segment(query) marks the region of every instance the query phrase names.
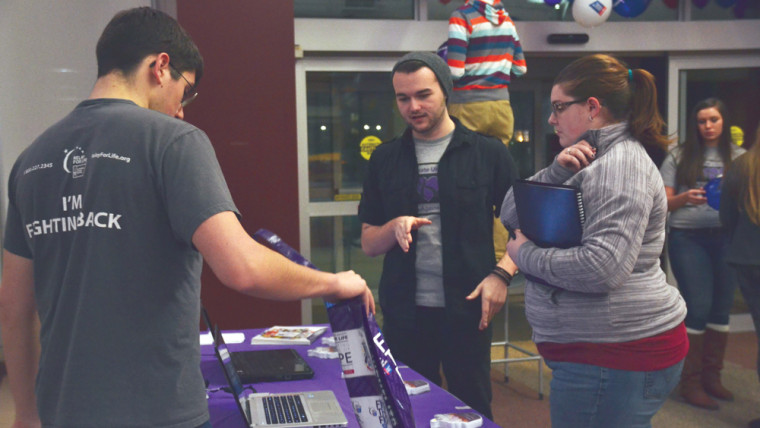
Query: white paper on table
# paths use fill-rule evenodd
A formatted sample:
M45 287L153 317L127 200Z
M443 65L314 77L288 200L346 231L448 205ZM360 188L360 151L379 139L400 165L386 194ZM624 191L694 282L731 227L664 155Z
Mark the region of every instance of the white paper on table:
M234 344L243 343L245 340L245 334L241 332L223 332L222 336L226 344ZM205 332L200 334L200 345L209 345L213 344L213 340L210 332Z

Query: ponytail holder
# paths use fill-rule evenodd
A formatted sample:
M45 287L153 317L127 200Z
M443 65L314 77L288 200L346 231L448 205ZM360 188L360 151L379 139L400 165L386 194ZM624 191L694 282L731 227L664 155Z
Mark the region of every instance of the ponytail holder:
M633 81L633 73L631 69L628 69L628 81L631 82Z

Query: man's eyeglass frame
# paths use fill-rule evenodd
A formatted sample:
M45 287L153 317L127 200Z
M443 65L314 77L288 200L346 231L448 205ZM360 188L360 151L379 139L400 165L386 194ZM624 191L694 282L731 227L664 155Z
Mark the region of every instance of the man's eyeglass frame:
M189 82L180 71L175 68L170 62L169 64L170 68L182 78L188 85L190 90L185 92L182 99L181 103L181 107L184 108L197 98L198 93L194 85Z

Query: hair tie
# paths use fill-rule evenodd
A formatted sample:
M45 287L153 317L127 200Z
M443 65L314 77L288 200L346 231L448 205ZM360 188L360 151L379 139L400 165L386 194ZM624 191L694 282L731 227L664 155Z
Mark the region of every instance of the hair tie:
M633 71L630 69L628 69L628 78L629 82L632 82L633 80Z

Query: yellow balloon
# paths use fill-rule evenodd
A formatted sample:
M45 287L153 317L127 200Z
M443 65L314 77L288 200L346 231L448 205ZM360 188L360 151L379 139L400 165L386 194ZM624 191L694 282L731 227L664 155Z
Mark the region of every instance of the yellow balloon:
M742 145L744 141L744 133L742 129L738 126L731 126L730 129L731 137L733 142L738 146L742 146Z

